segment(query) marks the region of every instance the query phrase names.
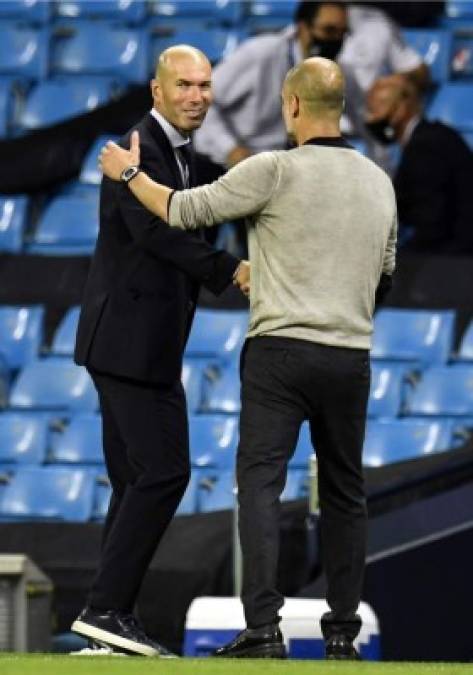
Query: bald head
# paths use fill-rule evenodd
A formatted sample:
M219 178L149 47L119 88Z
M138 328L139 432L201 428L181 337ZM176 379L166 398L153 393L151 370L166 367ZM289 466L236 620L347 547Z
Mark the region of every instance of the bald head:
M313 57L304 61L290 70L286 76L283 88L284 95L296 97L299 101L303 113L310 117L325 117L333 119L339 119L342 113L344 97L344 79L341 69L334 61L319 57Z
M211 65L204 53L188 45L178 45L169 48L161 53L156 66L156 76L151 82L151 87L155 109L161 114L174 126L186 135L201 126L212 100L211 81Z
M192 46L183 44L170 47L161 53L157 61L155 75L156 79L161 79L167 77L173 70L184 62L189 62L206 67L211 71L211 65L205 54Z

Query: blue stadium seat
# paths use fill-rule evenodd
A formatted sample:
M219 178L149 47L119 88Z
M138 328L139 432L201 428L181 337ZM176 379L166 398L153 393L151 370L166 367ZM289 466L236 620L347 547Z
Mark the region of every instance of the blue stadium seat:
M239 43L246 37L246 33L234 30L227 30L216 28L209 30L202 29L198 30L190 28L188 29L165 30L159 25L152 30L149 71L154 72L157 60L161 52L171 46L178 44L188 44L202 51L207 56L211 63L216 63L233 52Z
M382 309L375 315L374 324L373 344L371 352L372 358L417 362L424 366L433 363L444 363L448 361L452 350L454 336L455 318L455 311L447 311L409 310L393 309Z
M219 24L224 25L235 25L241 20L244 11L243 4L240 0L175 0L163 2L162 0L153 0L149 3L150 13L156 15L159 19L160 24L165 25L183 26L195 25L198 21L202 26Z
M19 413L7 411L0 414L0 464L40 464L45 462L49 439L49 418L43 414L25 413Z
M71 307L66 313L60 323L55 333L51 348L51 353L57 356L67 356L72 357L74 350L76 333L80 310L80 307Z
M145 82L148 76L148 33L142 30L129 28L105 22L89 22L81 21L76 24L70 23L56 28L52 45L52 72L71 75L105 76L117 78L126 82L141 83Z
M293 456L289 462L289 467L292 469L302 469L308 472L309 460L310 455L315 452L311 440L309 424L308 422L304 422L300 430L297 446Z
M439 120L454 127L461 132L473 132L473 106L471 103L473 99L473 82L450 82L442 85L434 97L427 112L429 120Z
M198 467L216 467L229 470L235 466L236 451L238 442L238 418L233 416L209 415L190 415L189 422L190 452L192 465Z
M186 348L186 357L194 357L214 359L218 359L225 362L238 360L248 327L248 311L233 311L197 309L193 325Z
M104 465L104 458L102 444L102 424L100 415L91 413L87 414L77 414L72 417L70 423L62 433L57 435L53 442L52 446L51 461L58 463L72 463L79 464L100 465Z
M8 484L2 492L0 498L0 518L4 520L62 520L70 522L84 522L89 520L92 513L95 476L89 471L60 467L21 467L15 473Z
M294 468L289 467L285 486L280 498L282 502L295 500L305 498L307 494L308 481L307 476L307 470Z
M225 413L236 414L240 412L240 379L238 369L233 365L228 367L215 370L212 377L204 383L204 392L202 408L202 412L215 413Z
M371 385L368 403L368 417L375 417L379 418L390 417L397 417L402 411L403 403L407 387L407 379L410 373L409 367L404 364L385 362L372 362L371 369Z
M0 3L0 19L12 19L24 21L33 24L42 24L48 22L51 14L51 2L48 0L3 0Z
M254 0L249 3L248 14L244 25L249 29L251 33L257 33L280 30L293 22L294 13L297 5L297 0L277 0L261 1Z
M0 357L11 370L16 370L36 358L43 340L43 330L44 308L40 306L25 307L3 306L0 310Z
M453 420L434 421L405 418L401 420L369 421L367 428L363 452L363 466L375 467L425 456L435 452L444 451L457 446L458 442L454 436L455 424Z
M107 102L122 90L115 80L110 78L92 77L63 78L58 77L53 79L40 82L33 89L27 98L25 107L18 119L20 129L28 131L42 127L47 127L91 111Z
M235 481L234 472L230 471L221 471L213 479L202 480L200 483L200 506L199 510L202 512L209 512L234 508L236 501L236 495L234 491L234 485Z
M103 521L106 517L111 496L112 490L107 477L102 477L97 480L95 490L93 508L91 519L98 521Z
M144 0L102 0L78 0L74 1L64 0L59 0L56 4L55 10L57 15L63 18L74 19L92 19L103 18L132 24L139 23L146 17L146 8Z
M92 381L86 369L63 358L53 357L32 362L21 371L12 388L10 399L11 408L71 411L96 411L98 407L98 396Z
M473 19L473 2L470 0L448 0L446 4L446 13L449 18L458 19L466 18Z
M22 250L24 234L27 223L28 199L26 196L5 196L0 198L0 252L17 253Z
M199 482L200 478L199 474L194 472L191 476L189 483L176 512L176 515L186 515L195 514L198 509L198 499Z
M451 31L444 29L404 29L402 34L407 44L420 54L425 62L429 67L432 81L436 84L449 80L452 49L452 36Z
M80 179L81 183L92 185L100 185L102 178L102 174L98 167L98 157L100 151L107 141L111 140L115 141L119 140L117 136L110 135L108 136L102 136L96 139L86 156L83 163L80 175Z
M0 81L0 138L4 137L8 135L12 114L13 100L11 90L11 81L6 81L2 78Z
M12 21L0 20L0 34L2 38L0 42L0 74L8 74L32 80L44 79L48 72L48 36L45 30L33 28L24 24L18 24Z
M473 419L473 366L459 364L451 366L438 366L432 367L425 371L420 381L407 397L406 410L408 414L418 416L430 416L441 417L454 416L464 419L469 425Z
M184 359L181 378L186 396L188 413L192 414L200 411L203 403L204 387L208 365L207 361L194 359Z
M465 332L462 337L458 353L458 360L465 361L473 361L473 321L471 321Z
M93 190L86 194L74 194L56 197L46 208L39 221L32 242L27 248L28 252L36 254L53 255L90 255L94 249L99 228L98 219L98 190Z

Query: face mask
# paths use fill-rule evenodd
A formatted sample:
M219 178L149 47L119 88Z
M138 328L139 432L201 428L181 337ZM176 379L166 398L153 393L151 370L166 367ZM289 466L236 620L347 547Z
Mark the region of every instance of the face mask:
M365 127L373 137L384 145L388 145L394 143L396 140L395 133L393 128L390 124L388 118L384 118L373 122L369 122L365 123Z
M321 39L313 37L309 50L309 57L320 57L335 60L341 50L343 43L343 39Z

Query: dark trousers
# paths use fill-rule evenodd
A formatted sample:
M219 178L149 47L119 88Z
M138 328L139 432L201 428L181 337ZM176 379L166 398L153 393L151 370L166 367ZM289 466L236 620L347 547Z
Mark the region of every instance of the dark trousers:
M187 419L185 397L180 381L168 387L144 384L95 372L91 372L99 397L103 423L103 445L106 465L112 487L112 496L104 527L100 563L89 597L89 605L101 609L112 609L128 612L132 611L144 576L158 544L174 514L185 491L190 474Z
M358 634L361 623L356 613L362 591L366 541L366 504L363 485L362 454L370 379L369 353L364 350L332 347L297 339L270 337L257 337L247 341L242 357L242 405L237 466L240 535L243 557L243 580L242 599L248 626L253 627L278 621L283 599L276 587L279 546L279 498L285 486L288 462L294 452L302 422L308 419L318 462L322 560L328 583L327 601L331 611L322 618L322 629L325 637L340 631L353 638Z

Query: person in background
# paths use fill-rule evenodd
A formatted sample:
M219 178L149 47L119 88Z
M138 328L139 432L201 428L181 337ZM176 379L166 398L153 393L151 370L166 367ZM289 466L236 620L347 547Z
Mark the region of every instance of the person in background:
M287 133L298 145L290 150L260 153L239 163L215 183L192 190L174 191L150 179L140 168L138 139L134 135L130 152L110 142L101 154L102 169L112 179L121 180L134 165L136 174L127 185L143 205L175 227L192 229L199 225L211 226L230 218L247 217L251 271L250 325L241 361L242 399L237 466L240 536L243 558L243 600L247 629L214 654L219 657L251 657L284 658L285 650L279 624L283 598L277 588L280 498L303 420L309 420L312 439L317 452L323 565L328 579L327 601L330 608L321 621L327 659L357 659L359 655L353 644L362 624L357 611L361 596L366 548L366 502L363 483L362 454L370 379L369 348L375 302L388 289L395 264L397 220L394 191L387 175L367 158L355 151L340 134L340 122L344 98L344 82L340 67L330 59L311 57L289 71L282 90L282 112Z
M438 121L429 121L424 117L421 94L414 84L408 81L387 80L376 84L368 95L367 128L379 142L386 144L399 143L402 151L399 164L394 177L394 184L397 200L400 225L404 228L403 236L404 240L403 249L428 253L473 255L473 154L461 136L452 128Z

